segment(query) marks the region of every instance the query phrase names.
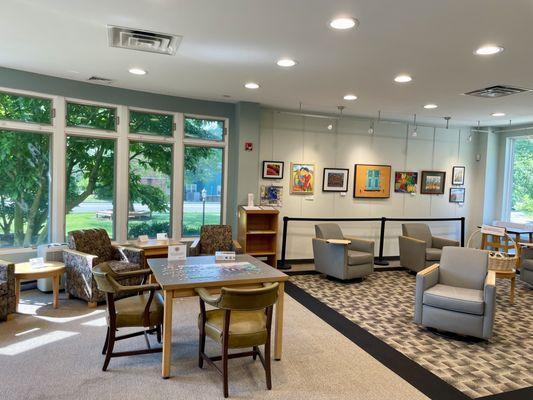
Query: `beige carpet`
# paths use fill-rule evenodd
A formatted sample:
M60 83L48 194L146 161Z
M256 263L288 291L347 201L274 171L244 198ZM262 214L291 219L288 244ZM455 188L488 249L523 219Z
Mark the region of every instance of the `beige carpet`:
M197 299L177 300L174 307L175 318L173 347L172 378L167 380L160 379L160 354L113 359L107 372L101 372L103 357L100 353L105 333L104 307L92 311L79 301L62 299L60 308L55 310L50 306L51 296L35 291L22 292L23 303L14 320L0 323L0 396L3 400L20 399L30 400L35 399L216 399L222 397L220 376L208 366L201 370L196 365L197 329L195 322L198 308ZM265 390L264 374L259 361L254 362L250 359L230 360L230 397L248 399L420 399L427 397L389 370L294 300L286 297L284 353L282 362L273 361L273 391ZM143 337L119 342L118 349L131 348L144 345ZM218 352L213 344L207 346L211 354Z

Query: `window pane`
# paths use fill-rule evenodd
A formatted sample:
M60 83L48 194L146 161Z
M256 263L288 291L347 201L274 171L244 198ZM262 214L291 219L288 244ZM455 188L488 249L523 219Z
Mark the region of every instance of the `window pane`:
M130 111L130 132L135 133L148 134L166 136L173 136L173 116L171 115L152 113L147 113L136 111Z
M0 247L17 247L28 246L48 241L49 199L49 158L50 150L49 143L50 139L48 135L30 132L24 132L5 130L0 130L0 190Z
M186 146L184 154L184 166L185 172L184 177L183 236L195 236L199 235L201 226L205 224L221 224L221 217L223 149L218 148Z
M110 238L114 237L114 187L115 141L111 139L97 139L71 136L67 136L66 170L67 181L66 196L66 233L78 229L101 228L106 229Z
M185 118L185 137L210 140L222 141L224 134L224 121L216 120L203 119L191 118Z
M76 127L96 129L111 131L116 131L116 109L106 107L73 103L67 103L66 125L70 127Z
M533 139L529 138L514 139L513 150L512 183L511 214L510 218L511 222L533 224Z
M52 100L5 93L0 93L0 120L8 120L52 125Z
M157 233L166 232L170 238L171 232L170 215L172 160L172 145L166 144L135 142L130 142L129 200L128 229L128 238L136 238L140 235L147 235L154 238Z

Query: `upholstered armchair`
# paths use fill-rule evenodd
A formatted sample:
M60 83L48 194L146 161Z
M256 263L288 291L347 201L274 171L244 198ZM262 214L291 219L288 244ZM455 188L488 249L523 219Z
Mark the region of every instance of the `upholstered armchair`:
M440 264L435 264L418 273L416 279L414 322L424 327L429 327L444 331L485 339L489 339L492 335L496 302L495 271L488 271L488 251L456 247L444 247Z
M402 224L402 236L399 237L400 263L401 266L415 272L419 272L428 266L440 260L442 249L445 246L459 246L459 242L454 240L433 236L427 224L412 223Z
M8 319L11 314L15 313L16 309L15 280L15 265L6 261L0 260L0 321L4 321Z
M528 284L533 286L533 247L529 246L524 246L521 250L520 276L520 279L524 282L528 283Z
M106 262L114 272L136 271L144 267L144 259L143 250L112 245L106 230L102 229L88 229L69 232L68 249L63 252L64 261L66 269L66 292L71 296L87 301L89 307L96 307L97 303L105 300L105 293L98 289L92 273L93 266ZM119 282L125 286L140 284L142 279L136 276L125 279Z
M189 251L192 256L205 255L214 255L216 251L234 251L239 254L242 253L242 247L237 241L232 239L232 230L230 225L203 225L200 234L200 238L196 239L192 244Z
M330 223L315 225L316 238L313 238L313 249L315 266L315 270L329 276L342 280L348 280L358 278L363 278L373 272L374 268L374 242L353 237L344 236L339 225ZM332 239L337 240L346 241L346 243L337 243L327 242Z

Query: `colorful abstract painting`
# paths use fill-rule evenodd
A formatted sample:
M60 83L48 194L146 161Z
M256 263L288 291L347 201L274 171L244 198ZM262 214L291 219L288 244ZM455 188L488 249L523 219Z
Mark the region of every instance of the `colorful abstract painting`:
M269 185L271 186L262 185L260 189L260 206L265 206L282 207L282 201L283 187L279 186Z
M394 188L395 192L402 193L416 193L417 189L418 176L418 172L407 172L397 171L395 173Z
M323 183L322 190L326 192L346 192L348 189L348 181L349 171L348 169L328 168L324 168Z
M305 194L310 195L314 193L315 177L315 168L314 164L295 163L291 163L290 190L290 194Z

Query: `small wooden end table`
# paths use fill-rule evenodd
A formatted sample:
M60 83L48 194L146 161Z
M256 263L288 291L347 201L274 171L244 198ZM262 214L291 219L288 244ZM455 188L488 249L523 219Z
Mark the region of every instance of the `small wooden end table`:
M44 263L44 267L40 268L32 268L29 262L19 263L15 264L15 291L17 308L20 298L20 285L22 281L29 280L34 280L42 278L52 278L53 284L53 308L59 308L59 285L60 279L65 270L65 265L61 262L50 261Z

